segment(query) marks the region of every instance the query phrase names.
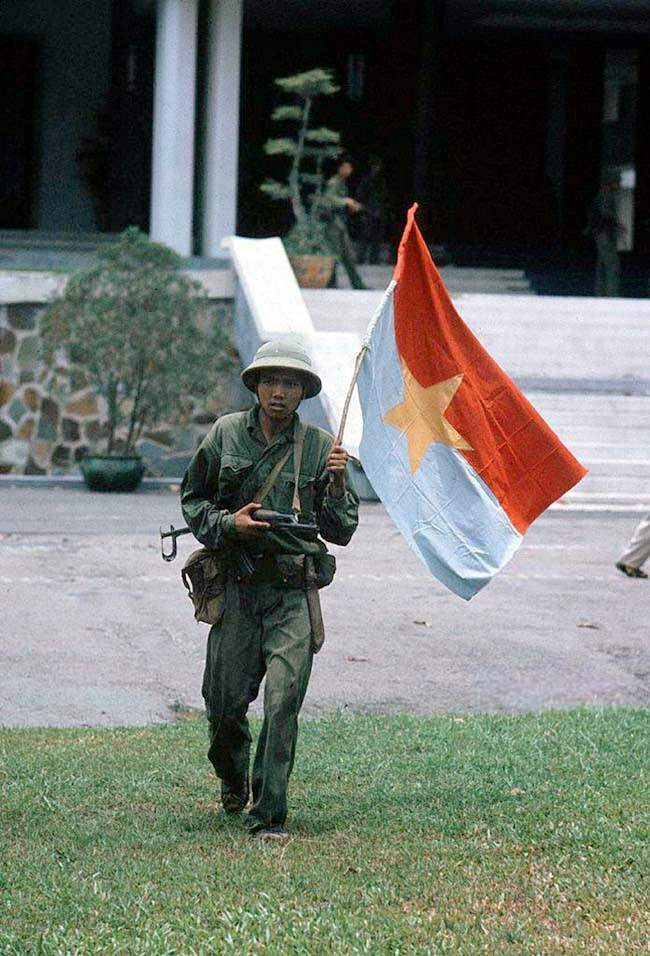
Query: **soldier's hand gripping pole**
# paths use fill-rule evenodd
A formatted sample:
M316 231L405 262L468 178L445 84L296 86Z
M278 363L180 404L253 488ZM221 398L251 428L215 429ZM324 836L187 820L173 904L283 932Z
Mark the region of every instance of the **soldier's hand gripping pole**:
M173 561L177 555L177 536L191 533L190 529L186 527L176 530L172 524L169 531L164 531L160 527L161 551L162 559L168 562ZM170 550L166 553L164 542L167 537L171 537L172 541Z

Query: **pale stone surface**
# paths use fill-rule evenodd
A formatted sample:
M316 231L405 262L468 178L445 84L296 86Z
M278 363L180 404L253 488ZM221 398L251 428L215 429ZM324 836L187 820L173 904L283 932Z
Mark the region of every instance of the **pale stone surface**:
M634 514L550 514L536 522L507 569L468 604L443 589L423 568L379 505L363 504L359 529L348 548L337 549L338 573L332 586L321 591L328 638L316 659L303 714L311 717L339 708L349 712L513 712L584 705L650 705L650 632L643 626L649 582L630 581L614 569L614 560L639 517ZM166 565L160 558L158 526L181 523L177 492L106 496L68 488L39 490L3 487L0 500L0 600L3 610L3 666L0 670L0 723L19 725L120 725L169 719L174 701L202 708L200 686L208 627L196 624L178 572L182 561L198 545L189 537L180 539L178 561Z
M14 304L27 310L34 304L42 305L48 302L63 290L68 279L68 275L59 275L49 272L30 271L26 272L13 272L0 269L0 309L10 307ZM234 275L230 268L222 269L200 269L182 270L190 277L201 283L209 298L219 300L223 299L230 300L234 294Z
M92 392L88 392L83 395L67 403L65 407L66 414L77 416L81 418L95 416L98 414L98 404L96 395Z
M0 459L5 463L9 463L24 467L28 458L30 445L29 441L12 438L0 444Z
M304 419L335 434L359 347L358 336L341 330L323 335L316 332L310 315L281 241L276 238L259 240L230 237L228 244L241 288L235 307L235 341L243 363L248 364L261 343L288 333L299 336L304 342L323 381L323 390L318 396L304 403L303 412ZM355 422L361 417L356 395L352 402L351 415ZM355 454L357 449L353 441L350 450Z
M464 294L453 299L462 318L494 358L513 378L622 379L650 381L647 358L650 353L650 301L646 299L622 299ZM316 330L352 332L362 338L382 295L380 291L320 290L302 290Z

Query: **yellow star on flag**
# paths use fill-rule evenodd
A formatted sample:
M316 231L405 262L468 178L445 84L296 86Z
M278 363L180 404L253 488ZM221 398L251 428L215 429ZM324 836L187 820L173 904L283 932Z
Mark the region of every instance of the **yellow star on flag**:
M407 439L409 460L412 474L416 473L430 444L437 442L461 450L472 451L472 448L458 431L445 419L444 414L454 397L463 379L462 373L428 387L422 387L402 359L403 384L403 401L389 410L383 418L384 422L405 433Z

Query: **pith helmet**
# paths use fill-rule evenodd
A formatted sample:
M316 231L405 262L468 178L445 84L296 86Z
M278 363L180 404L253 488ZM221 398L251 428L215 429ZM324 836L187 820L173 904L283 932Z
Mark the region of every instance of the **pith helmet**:
M322 385L321 380L314 370L311 358L305 347L299 339L294 337L287 337L280 339L275 339L264 344L257 350L253 360L241 373L241 378L245 386L255 392L259 371L274 368L295 371L300 373L305 382L305 398L313 397L320 392Z

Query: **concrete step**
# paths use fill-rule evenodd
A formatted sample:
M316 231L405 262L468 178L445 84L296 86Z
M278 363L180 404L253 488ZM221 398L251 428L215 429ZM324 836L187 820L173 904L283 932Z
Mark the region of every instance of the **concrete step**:
M449 291L454 294L468 293L491 293L509 295L532 293L531 286L522 270L463 267L448 265L440 267L440 272ZM391 280L394 267L392 263L379 265L360 265L358 270L369 289L384 289ZM340 266L337 270L337 287L342 289L350 287L345 271Z
M512 378L541 383L546 379L589 383L589 391L607 390L607 383L612 381L649 382L648 358L650 351L650 305L647 300L578 298L490 295L462 295L454 297L454 302L461 316L494 358ZM379 291L324 290L304 290L304 296L316 330L354 332L362 338L370 320L381 299Z
M94 232L80 233L52 232L36 230L0 230L0 251L4 249L59 249L76 251L96 249L98 245L117 241L118 233L106 233Z

